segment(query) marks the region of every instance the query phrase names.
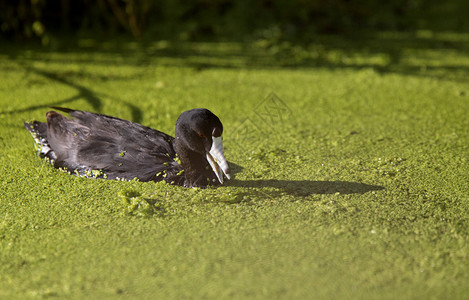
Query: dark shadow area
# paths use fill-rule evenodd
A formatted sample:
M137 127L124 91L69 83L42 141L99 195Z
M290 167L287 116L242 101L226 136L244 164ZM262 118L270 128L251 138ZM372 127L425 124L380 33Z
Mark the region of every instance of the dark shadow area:
M342 35L312 36L306 40L292 39L287 35L275 40L263 37L255 37L248 39L230 40L221 42L213 41L161 41L147 40L139 42L116 40L103 42L95 39L92 47L82 47L77 40L64 40L56 51L67 54L87 53L91 55L83 56L72 55L68 58L60 57L50 58L48 54L50 50L46 48L36 47L33 55L23 55L22 51L28 52L32 49L20 49L14 46L9 46L0 51L16 62L27 65L36 60L46 59L52 62L66 64L70 62L87 64L108 65L130 65L144 69L150 66L179 66L192 68L196 72L212 69L300 69L309 68L350 69L372 69L380 74L398 74L465 82L469 80L469 66L465 64L456 64L450 60L444 63L440 60L450 54L456 60L460 57L469 57L469 37L464 33L414 32L403 32L385 33L367 33ZM85 73L74 76L87 76L101 80L122 80L123 78ZM55 75L39 70L47 78L67 84L71 83ZM85 93L84 87L75 86L80 92ZM93 101L92 95L87 94L88 100ZM93 56L93 53L108 54Z
M0 15L3 23L0 33L0 52L19 64L27 65L38 60L65 64L129 65L147 68L149 64L191 67L197 72L213 68L251 69L256 68L312 68L353 69L370 68L381 74L396 73L467 82L469 77L469 64L456 62L462 56L469 57L468 19L469 2L464 0L434 1L430 5L424 0L407 1L397 0L392 1L364 0L309 1L297 0L257 1L211 0L186 2L169 0L153 1L110 1L4 1ZM89 76L98 80L119 80L119 75L104 75L75 72L75 76ZM94 94L75 86L86 100L97 106ZM62 77L43 73L49 79L60 81ZM86 55L47 55L51 53L90 54ZM452 56L450 60L441 60L446 56Z
M161 62L165 65L184 65L192 68L197 72L213 69L304 69L325 68L333 70L348 69L354 70L371 69L380 74L397 74L463 82L469 82L469 68L468 64L441 63L442 56L434 55L439 51L441 55L448 54L455 57L462 56L469 57L469 37L461 35L456 38L442 34L427 38L420 37L415 33L396 33L396 36L381 36L377 34L370 34L350 36L318 36L308 42L300 41L279 41L273 42L262 40L255 40L247 42L234 42L241 46L237 49L226 49L217 51L216 46L212 49L200 49L196 43L177 43L163 49L153 49L149 46L146 50L149 57L162 57L172 59Z
M386 189L382 186L365 184L364 183L340 181L322 181L302 180L298 181L290 180L278 180L274 179L262 180L235 180L230 181L226 184L232 186L249 188L270 187L276 188L282 190L287 193L296 196L306 196L316 194L333 194L337 193L344 194L362 194L373 191L377 191Z

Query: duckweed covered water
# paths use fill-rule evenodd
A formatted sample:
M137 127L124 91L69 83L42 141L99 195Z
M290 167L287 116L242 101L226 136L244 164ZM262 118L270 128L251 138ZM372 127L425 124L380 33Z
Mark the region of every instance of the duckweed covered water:
M302 53L289 63L285 48L281 57L257 45L199 43L178 45L174 55L169 41L166 49L122 43L93 50L77 49L62 51L9 47L0 54L0 174L0 298L184 298L215 299L232 298L299 299L312 298L375 299L404 298L463 299L469 296L469 186L469 117L469 38L465 35L435 35L433 39L420 40L403 35L380 35L368 40L354 41L323 37L315 44L289 53ZM177 117L183 110L206 106L223 121L225 154L235 178L218 188L188 189L161 183L124 182L81 178L56 170L35 155L33 140L22 124L26 120L43 120L48 107L54 105L93 111L136 121L172 135Z

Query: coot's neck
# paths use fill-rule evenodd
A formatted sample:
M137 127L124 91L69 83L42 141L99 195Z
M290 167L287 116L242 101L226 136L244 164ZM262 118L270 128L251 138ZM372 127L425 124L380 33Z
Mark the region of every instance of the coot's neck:
M211 169L205 157L201 154L184 147L177 137L173 141L174 148L180 160L182 166L184 170L185 181L184 186L189 187L203 187L214 183L215 175Z

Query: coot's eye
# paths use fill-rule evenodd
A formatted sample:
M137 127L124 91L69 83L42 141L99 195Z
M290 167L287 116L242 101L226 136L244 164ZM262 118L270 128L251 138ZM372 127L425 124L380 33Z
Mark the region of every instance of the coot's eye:
M198 135L203 138L206 136L201 132L199 132Z

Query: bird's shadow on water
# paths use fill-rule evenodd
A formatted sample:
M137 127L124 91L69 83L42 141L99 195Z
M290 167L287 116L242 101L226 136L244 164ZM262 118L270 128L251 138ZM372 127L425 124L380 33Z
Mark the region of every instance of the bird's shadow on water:
M289 180L267 179L261 179L239 180L235 178L226 183L227 186L231 186L247 188L256 188L269 187L278 189L295 196L305 196L317 194L334 194L338 193L343 194L362 194L373 191L377 191L386 189L383 186L366 184L365 183L342 181L325 181L303 180ZM232 175L239 173L245 168L233 162L229 162Z
M228 184L231 186L250 188L271 187L278 189L295 196L305 196L317 194L362 194L373 191L377 191L386 189L383 186L366 184L365 183L342 181L324 181L302 180L284 180L270 179L248 180L238 180L234 179Z

